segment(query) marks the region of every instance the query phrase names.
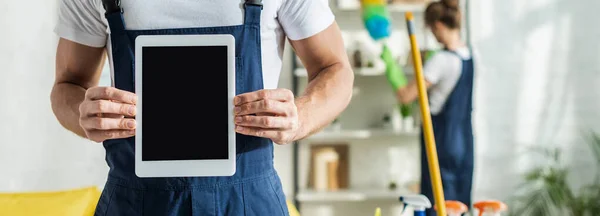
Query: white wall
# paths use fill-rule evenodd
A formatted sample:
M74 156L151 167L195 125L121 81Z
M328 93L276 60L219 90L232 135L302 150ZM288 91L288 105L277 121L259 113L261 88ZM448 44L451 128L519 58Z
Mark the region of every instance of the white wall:
M525 154L528 148L535 146L557 146L565 148L564 157L566 164L573 168L571 178L575 187L590 180L591 170L595 170L585 143L581 139L584 131L591 129L599 129L600 111L600 45L597 40L600 36L600 30L597 26L599 2L595 0L568 1L564 0L509 1L481 0L472 2L472 28L473 44L479 51L480 57L479 62L484 68L479 74L477 81L475 112L476 125L477 159L475 192L476 198L493 197L503 199L511 195L512 190L521 180L520 174L534 165L544 163L535 156Z
M103 160L104 152L101 145L86 141L66 131L59 125L51 111L49 96L54 78L54 59L57 40L52 31L55 24L55 1L43 0L30 0L26 1L0 1L0 191L58 190L93 185L102 185L108 170Z

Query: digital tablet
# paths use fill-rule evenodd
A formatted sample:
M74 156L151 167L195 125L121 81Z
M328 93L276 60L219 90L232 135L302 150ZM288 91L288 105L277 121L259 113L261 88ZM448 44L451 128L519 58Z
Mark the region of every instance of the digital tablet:
M136 119L137 123L135 142L135 172L138 177L183 177L206 176L230 176L235 173L236 155L235 149L236 145L233 116L233 99L235 95L235 38L231 35L160 35L156 36L138 36L135 41L135 88L138 98Z

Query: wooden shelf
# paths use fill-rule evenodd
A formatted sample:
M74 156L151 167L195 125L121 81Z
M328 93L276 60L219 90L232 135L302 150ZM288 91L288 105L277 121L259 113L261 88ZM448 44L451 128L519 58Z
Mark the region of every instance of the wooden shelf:
M388 200L393 202L398 200L400 196L405 195L412 194L416 194L406 189L387 190L383 189L348 189L350 190L328 191L324 191L304 190L300 191L296 197L298 201L303 202L357 202L369 200Z
M385 75L385 69L379 68L354 68L353 70L355 75L358 76L366 76L364 77L373 76L380 76ZM298 77L307 77L307 70L304 68L298 68L294 70L294 75ZM413 74L414 74L414 70L412 66L407 66L403 67L405 74L409 76Z
M415 137L419 136L420 132L417 128L410 132L399 132L383 129L376 129L354 130L349 130L331 131L325 130L304 139L304 141L325 141L348 140L355 140L375 138L382 137L390 137L394 136L399 137Z
M396 3L398 4L392 4L388 6L388 10L391 12L424 12L426 8L427 4L425 3L410 3L402 4ZM359 11L360 9L360 5L358 2L355 4L350 4L346 6L341 7L337 7L339 11Z
M385 74L385 72L383 69L373 68L355 68L353 70L356 76L380 76ZM295 76L300 77L307 77L307 70L304 68L298 68L294 70L294 72Z
M390 12L424 12L427 6L427 4L423 3L417 3L413 4L408 4L398 5L400 4L394 5L390 5L388 8Z

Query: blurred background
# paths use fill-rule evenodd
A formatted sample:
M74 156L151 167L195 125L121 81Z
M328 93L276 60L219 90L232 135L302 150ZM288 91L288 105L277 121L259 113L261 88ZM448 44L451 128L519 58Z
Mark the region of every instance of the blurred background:
M474 94L475 169L473 192L473 200L495 199L505 201L514 215L563 215L587 211L592 215L600 215L600 182L598 176L600 157L600 140L594 131L600 132L600 30L598 26L600 1L594 0L462 0L464 39L475 51L477 64ZM356 68L354 96L347 110L329 127L322 132L299 142L275 147L275 163L288 198L305 215L317 216L342 215L372 215L375 207L381 207L384 215L404 215L397 196L418 193L420 175L419 150L419 115L399 119L393 112L397 103L383 73L378 47L364 30L357 0L330 0L330 5L343 32L349 56ZM49 97L54 78L54 61L58 38L54 34L57 0L30 0L16 1L0 0L0 192L29 192L65 190L91 186L103 188L108 170L102 146L80 138L62 128L52 113ZM390 7L394 29L390 43L393 52L411 77L410 50L403 13L410 11L416 16L418 45L424 49L440 49L439 45L423 25L423 14L427 0L396 0ZM307 80L305 71L288 46L279 86L301 92ZM320 172L318 154L330 151L336 154L337 171L333 174ZM110 85L110 74L107 65L101 84Z

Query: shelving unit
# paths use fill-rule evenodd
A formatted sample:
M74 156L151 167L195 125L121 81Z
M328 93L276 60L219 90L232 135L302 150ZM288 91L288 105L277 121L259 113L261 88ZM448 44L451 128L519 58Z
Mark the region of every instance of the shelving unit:
M382 68L372 67L374 68L355 68L353 69L355 76L380 76L385 75L385 70ZM296 68L294 71L294 76L299 77L307 77L307 72L305 68ZM405 74L410 76L414 74L414 70L412 66L405 66L404 69Z
M370 201L381 202L393 202L402 195L417 193L407 188L414 188L414 184L403 185L399 185L397 190L389 190L376 183L379 186L371 185L373 178L366 177L368 183L358 175L349 176L351 182L358 177L363 181L355 187L351 184L350 188L334 191L317 191L300 186L305 182L306 163L300 163L300 159L305 162L307 155L306 148L316 145L332 143L350 143L350 148L356 148L361 151L378 145L379 140L383 141L392 139L405 140L410 139L417 140L421 131L417 129L407 132L400 132L387 129L368 127L364 129L350 129L330 130L326 129L303 140L298 141L293 144L293 193L292 200L298 209L302 209L302 203L311 204L319 204L331 202L354 203ZM361 95L368 95L379 94L382 88L373 89L371 85L379 85L374 82L384 82L385 70L376 62L373 68L354 68L355 76L355 81L353 101L355 97L362 99L356 104L351 102L351 106L360 106L365 99ZM359 23L360 6L357 0L355 5L332 5L333 12L338 14L340 28L344 31L353 33L357 32L356 27L363 26ZM403 20L399 20L405 12L413 12L415 16L422 16L427 3L420 3L416 4L392 5L388 7L397 24L402 25ZM292 86L295 94L301 94L301 83L307 81L307 71L294 53L292 57ZM424 43L420 48L436 48L435 40L428 34L426 29L422 28L419 32L424 37L419 39ZM367 163L366 167L379 162L370 159L379 155L371 153L363 157L353 157L352 160L359 160L349 166ZM466 28L463 32L468 44L470 44L469 25L468 19L469 0L463 0ZM414 75L414 67L405 65L404 71L409 77ZM376 108L372 104L377 102L372 98L366 100L369 109ZM393 148L415 149L415 146L405 145L403 141L401 145ZM339 2L341 0L328 0L332 3ZM344 211L347 216L350 211ZM421 17L415 20L424 20ZM396 30L402 31L402 27Z
M428 4L422 3L406 3L408 4L398 5L392 5L388 6L388 10L391 12L420 12L424 11L427 5ZM357 2L356 4L349 4L344 6L340 8L338 8L338 10L343 11L355 11L360 10L360 6Z
M356 76L378 76L386 74L384 73L386 72L382 69L378 68L355 68L353 69ZM294 70L294 75L298 77L307 77L307 72L305 68L298 68Z
M384 137L413 137L419 135L419 131L394 131L386 129L368 129L364 130L347 130L331 131L325 130L312 136L305 139L302 141L328 141L351 140L368 139Z
M391 12L423 12L426 8L427 4L421 3L414 3L416 4L397 5L393 5L388 8Z
M414 194L414 192L400 186L395 190L389 190L384 187L364 188L355 188L343 189L335 191L317 191L309 189L302 189L301 184L306 184L301 180L300 165L300 156L304 162L306 156L300 153L300 147L307 145L317 145L335 142L346 142L352 145L362 145L357 143L372 143L371 140L384 139L391 138L401 140L410 139L417 140L420 132L417 128L409 131L393 131L389 129L364 127L366 129L351 129L331 130L327 128L320 132L297 142L293 143L293 188L294 190L293 201L297 208L301 209L301 203L308 203L331 202L360 202L374 200L386 200L393 201L398 199L401 195ZM292 86L295 94L301 94L301 82L307 82L307 71L294 53L291 57L292 63ZM355 80L363 79L372 81L378 79L385 80L385 66L376 62L372 68L354 68ZM389 6L389 11L397 14L407 12L419 13L425 10L426 4L417 4L395 5ZM340 9L340 5L332 5L332 9L346 15L355 13L360 11L360 4L353 5L346 5ZM353 92L360 95L365 91L373 95L373 90L367 86L358 86L358 83L355 89L361 89L363 90ZM409 76L414 75L414 69L409 66L403 68L405 73Z

